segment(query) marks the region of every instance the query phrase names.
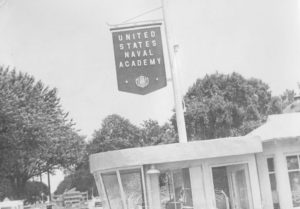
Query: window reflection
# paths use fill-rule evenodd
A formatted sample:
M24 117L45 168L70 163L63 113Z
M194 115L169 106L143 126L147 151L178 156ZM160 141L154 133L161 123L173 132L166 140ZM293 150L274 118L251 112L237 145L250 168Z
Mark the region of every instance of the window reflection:
M294 156L288 156L287 159L287 165L289 170L296 169L300 168L299 167L298 163L298 159L296 155Z
M299 207L300 205L300 177L299 160L299 156L295 155L291 156L289 156L286 158L287 162L288 171L290 183L291 190L292 194L293 206L295 207Z
M274 172L275 171L274 164L274 158L269 158L267 159L268 169L269 172Z
M121 178L124 191L126 204L128 209L140 209L144 208L145 204L144 203L144 196L142 188L142 181L140 169L134 169L136 170L132 170L120 171Z
M276 179L275 173L274 158L268 158L267 160L269 176L271 187L272 195L273 205L274 209L278 209L280 208L278 195Z
M300 173L299 171L295 171L293 172L289 172L290 185L291 187L293 202L293 206L295 207L299 207L300 205Z
M113 209L123 209L122 201L121 197L120 190L119 186L116 172L111 172L113 173L108 173L102 174L101 173L104 184L105 190L110 208Z
M104 200L108 200L104 204L104 209L141 209L145 208L145 197L143 187L143 180L141 167L136 169L119 170L105 173L95 174L95 178L101 199ZM100 177L102 177L102 182L100 178Z
M109 208L106 201L104 200L106 199L105 196L103 189L102 189L103 187L100 177L101 174L100 173L96 173L95 175L94 173L94 176L98 192L99 195L101 199L101 203L104 209L109 209Z
M251 186L249 175L248 165L246 164L236 164L224 166L217 167L213 167L212 170L213 181L215 193L215 200L216 208L221 209L251 209L253 204Z
M162 209L182 209L193 208L192 197L190 178L189 173L189 169L187 168L183 168L185 169L174 170L165 172L160 174L160 189L161 201Z
M212 168L213 180L215 193L216 203L216 208L219 209L230 209L229 200L229 188L227 171L226 166L222 166L220 167L216 167Z

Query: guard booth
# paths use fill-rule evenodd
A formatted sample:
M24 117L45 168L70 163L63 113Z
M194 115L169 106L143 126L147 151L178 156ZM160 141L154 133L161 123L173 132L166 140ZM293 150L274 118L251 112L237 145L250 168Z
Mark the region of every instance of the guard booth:
M108 209L206 209L210 208L227 209L262 209L261 195L255 153L262 153L262 144L259 137L252 136L244 137L223 138L213 140L199 141L126 149L95 154L90 156L90 168L95 178L100 195L103 199L103 208Z
M90 165L91 171L94 175L99 192L104 201L104 209L111 209L216 209L300 209L300 113L289 113L287 114L271 115L265 124L243 137L224 138L211 140L136 148L95 154L90 156Z

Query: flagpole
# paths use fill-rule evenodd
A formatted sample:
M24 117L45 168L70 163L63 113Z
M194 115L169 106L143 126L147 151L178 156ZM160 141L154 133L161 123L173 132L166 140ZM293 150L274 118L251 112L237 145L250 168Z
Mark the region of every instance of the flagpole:
M182 143L186 143L187 141L187 136L185 123L183 107L182 95L180 91L179 78L178 79L177 69L176 54L178 51L178 45L174 45L173 48L170 43L170 39L166 14L166 9L165 11L166 6L165 1L167 0L161 0L162 6L163 20L164 24L164 28L166 36L166 40L168 51L168 56L170 64L172 80L174 99L176 115L177 126L179 138L179 142Z

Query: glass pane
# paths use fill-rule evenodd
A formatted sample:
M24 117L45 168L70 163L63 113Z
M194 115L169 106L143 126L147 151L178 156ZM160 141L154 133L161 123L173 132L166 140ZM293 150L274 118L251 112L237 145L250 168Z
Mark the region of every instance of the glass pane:
M292 194L293 204L294 207L299 207L300 205L300 171L296 171L292 172L289 172L289 177Z
M188 168L184 168L183 170L182 168L183 182L183 187L182 200L183 204L186 208L186 206L192 207L193 206L192 197L191 185L190 178L189 170Z
M269 174L269 175L271 187L272 196L273 204L274 209L279 209L279 203L278 194L277 190L276 177L274 173L273 173Z
M161 200L161 204L163 209L172 209L191 208L193 207L192 198L191 186L189 173L189 169L185 167L185 169L176 170L163 173L160 176L160 180Z
M238 192L240 207L242 209L249 209L250 205L249 207L248 192L247 185L246 181L245 170L238 170L235 175L237 187L236 188Z
M102 201L103 208L105 209L109 209L108 205L105 200L106 199L105 196L104 192L102 188L103 188L100 178L101 173L100 175L100 173L96 173L95 175L94 173L94 176L98 192L99 195Z
M141 209L145 207L144 200L144 195L142 187L142 183L141 170L139 169L136 169L132 170L120 171L120 174L123 187L125 195L125 199L127 206L128 209Z
M113 173L108 173L102 174L102 177L104 185L108 199L108 202L111 209L123 209L122 200L121 198L119 185L117 177L116 172L111 172Z
M298 169L299 167L298 163L298 159L296 155L294 156L288 156L287 159L287 164L288 170Z
M172 173L170 172L164 172L166 173L161 173L159 177L160 189L161 209L166 209L168 204L174 200L174 193L173 188Z
M277 187L276 182L276 178L274 173L270 174L269 175L270 179L271 189L272 191L276 190Z
M184 186L183 183L183 176L181 170L177 170L179 171L174 171L173 173L173 177L175 193L175 201L177 202L184 201L180 198L182 198L182 194Z
M268 170L269 172L273 172L274 170L274 158L268 158L267 161L268 166Z
M215 195L216 207L219 209L229 209L229 189L227 173L225 165L221 167L216 167L212 168L213 180Z
M215 195L215 204L217 209L249 209L253 208L251 203L252 201L252 195L250 185L249 173L247 164L239 164L235 165L231 165L212 168L213 180Z

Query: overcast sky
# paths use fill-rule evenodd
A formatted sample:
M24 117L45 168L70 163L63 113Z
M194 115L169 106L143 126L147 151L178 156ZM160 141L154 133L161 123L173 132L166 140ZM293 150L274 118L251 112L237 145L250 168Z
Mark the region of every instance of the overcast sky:
M7 0L6 4L0 8L0 64L8 64L15 67L20 71L27 72L51 87L56 87L64 109L70 112L70 116L74 119L82 133L90 138L94 130L100 128L101 122L107 115L117 113L138 125L144 120L151 118L157 120L161 123L165 122L170 118L174 104L173 100L171 83L165 88L144 96L118 92L111 34L108 24L117 24L151 9L161 6L160 0L112 0L108 1L92 0ZM297 90L297 82L300 82L300 23L298 1L294 0L193 0L186 1L179 0L167 0L166 10L171 44L179 44L179 73L181 77L182 92L186 92L196 79L215 72L228 73L235 71L247 78L253 77L261 79L269 85L274 95L280 94L286 89L292 89ZM162 19L162 10L157 10L136 20ZM165 58L168 52L165 47ZM167 66L167 74L170 74Z

